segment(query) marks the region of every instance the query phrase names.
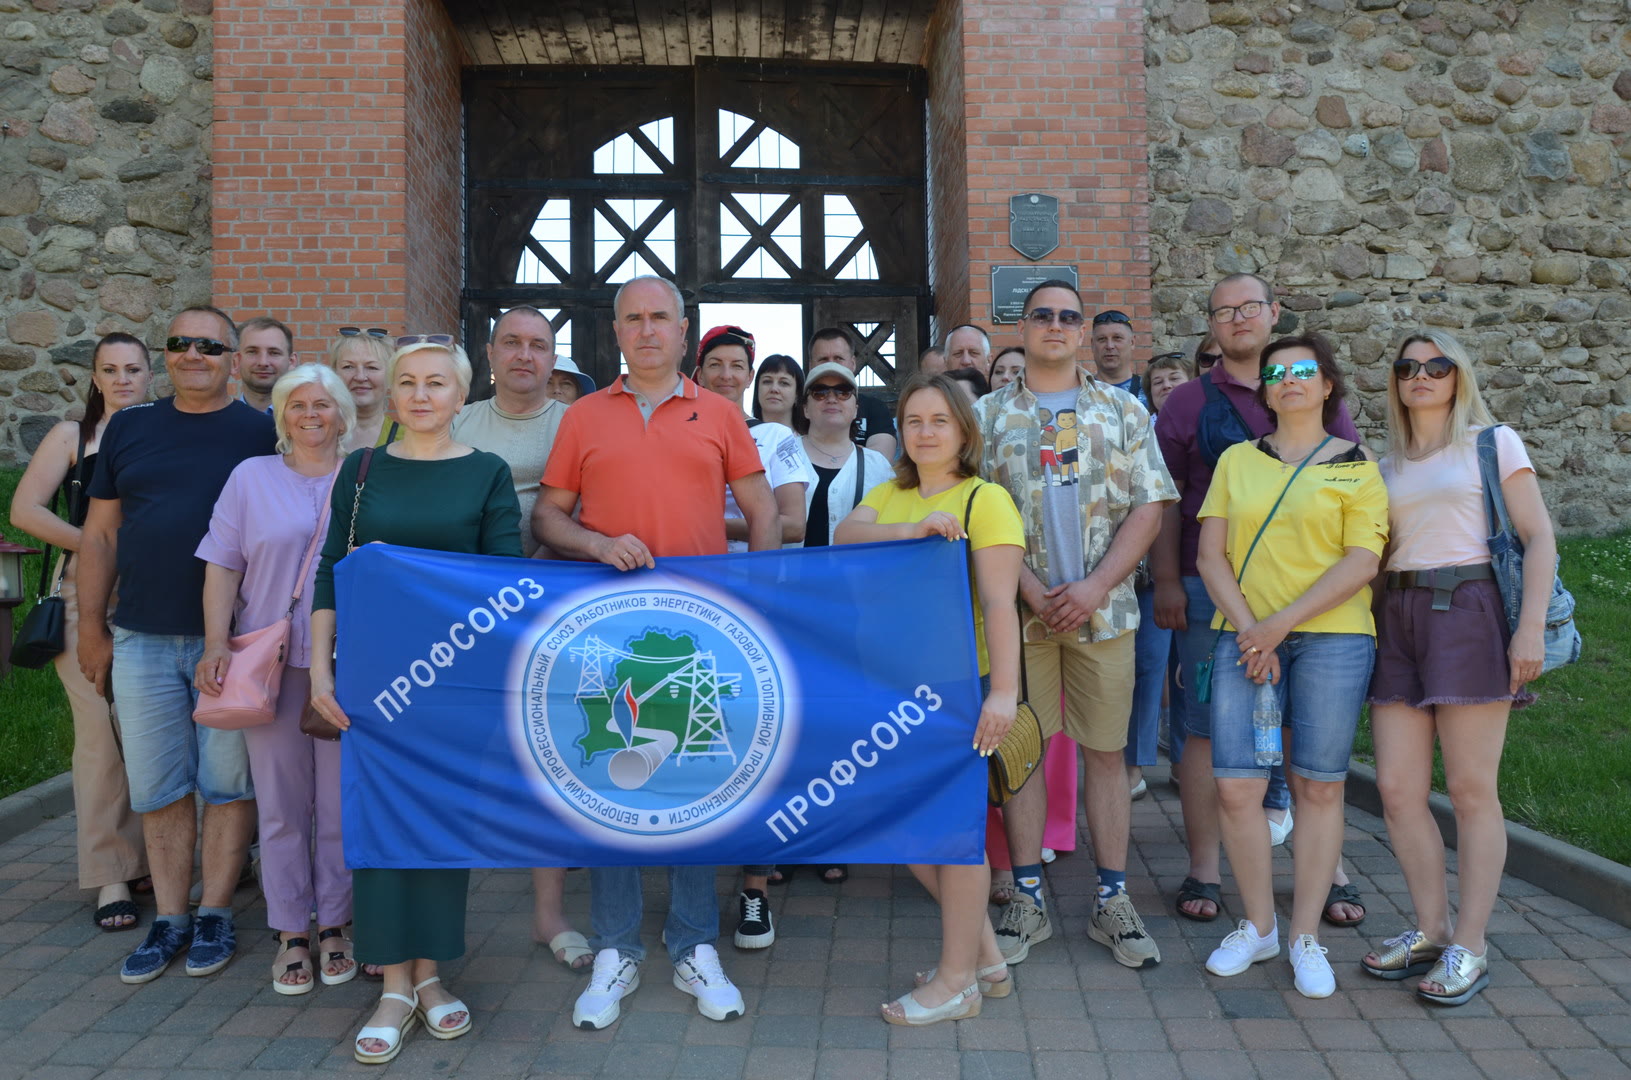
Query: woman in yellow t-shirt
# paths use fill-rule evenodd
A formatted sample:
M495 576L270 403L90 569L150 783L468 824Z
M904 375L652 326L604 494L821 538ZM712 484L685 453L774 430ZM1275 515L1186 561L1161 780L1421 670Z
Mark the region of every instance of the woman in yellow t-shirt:
M845 544L942 536L951 541L967 536L973 555L974 620L980 673L986 692L974 737L974 749L986 756L997 747L1013 724L1017 708L1020 643L1016 598L1024 541L1023 525L1011 498L1001 486L982 482L977 475L983 441L967 398L945 375L916 375L901 391L897 421L905 452L896 466L896 478L875 487L835 530L834 542ZM943 937L939 967L921 978L919 986L883 1008L883 1018L891 1024L918 1026L979 1015L983 995L1007 996L1012 984L986 911L991 869L985 864L967 866L913 866L909 868L941 905Z
M1272 890L1270 834L1262 804L1271 765L1284 760L1298 812L1290 951L1296 989L1315 999L1335 992L1334 974L1317 939L1321 912L1342 850L1344 781L1357 722L1376 654L1370 590L1387 537L1387 492L1373 455L1364 447L1327 434L1345 387L1326 340L1312 335L1275 340L1262 352L1259 396L1278 421L1274 434L1231 447L1221 456L1202 509L1198 569L1218 610L1212 675L1213 763L1222 836L1248 915L1212 954L1205 967L1216 975L1232 976L1280 953Z

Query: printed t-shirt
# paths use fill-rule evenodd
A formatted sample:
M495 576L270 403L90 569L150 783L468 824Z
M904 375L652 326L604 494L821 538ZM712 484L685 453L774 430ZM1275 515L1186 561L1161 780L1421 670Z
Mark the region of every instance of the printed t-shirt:
M1196 443L1197 428L1206 397L1203 381L1209 377L1220 392L1236 408L1254 440L1277 430L1274 416L1258 401L1255 390L1233 378L1222 361L1200 377L1174 387L1153 424L1169 473L1181 491L1180 574L1197 576L1196 559L1199 535L1198 513L1206 497L1213 473ZM1327 432L1335 437L1358 443L1362 442L1345 403L1341 402Z
M541 484L579 495L581 526L610 537L633 534L656 556L720 554L727 552L722 507L727 484L765 469L739 408L718 394L700 393L695 383L681 375L679 391L654 407L648 421L622 376L606 388L579 399L565 413Z
M1047 393L1037 392L1041 472L1043 477L1042 504L1043 539L1048 553L1047 586L1052 587L1082 579L1085 575L1084 539L1080 525L1079 488L1081 477L1077 416L1078 390L1073 389Z
M121 628L149 634L200 636L204 633L202 597L206 564L193 554L208 531L215 503L233 470L245 459L274 453L276 437L273 419L238 400L211 412L195 413L176 410L173 397L123 408L111 418L103 436L88 494L93 498L119 500L122 519L118 532L116 561L119 601L111 621Z
M539 479L547 464L566 405L550 398L542 408L527 414L508 413L499 408L495 397L466 405L454 420L451 434L455 441L495 454L509 463L514 488L521 514L520 527L523 556L531 557L539 545L530 530L531 515L539 492Z
M880 434L896 436L894 413L886 402L878 398L858 392L856 396L857 404L857 426L855 442L863 447L869 438Z
M1230 446L1222 455L1199 516L1227 518L1226 552L1236 574L1282 490L1285 494L1246 565L1241 588L1250 609L1259 619L1282 609L1302 595L1353 546L1381 555L1388 537L1388 494L1375 461L1333 462L1307 466L1287 489L1295 467L1271 457L1249 442ZM1298 632L1375 634L1369 584L1340 605L1294 628ZM1219 609L1211 626L1232 630Z
M756 424L749 429L773 492L781 486L792 483L804 483L808 492L809 486L817 483L818 477L807 457L798 436L789 428L783 425L767 421ZM744 516L737 505L734 493L726 489L724 519L740 519ZM732 540L727 543L730 552L745 552L749 550L749 542Z
M928 499L923 498L917 488L903 489L893 480L874 486L861 503L873 509L880 524L916 523L935 511L944 511L962 522L967 514L969 541L973 550L1009 544L1023 550L1025 539L1022 520L1011 498L1002 486L970 477L951 488ZM989 655L977 585L971 576L970 582L979 670L981 676L989 673ZM969 515L969 499L977 487L978 492Z
M1386 570L1419 570L1488 563L1491 557L1487 544L1488 531L1474 429L1469 430L1463 442L1450 445L1418 461L1384 455L1379 468L1387 487L1393 544ZM1534 468L1519 436L1503 424L1495 428L1498 474L1503 482L1518 471Z

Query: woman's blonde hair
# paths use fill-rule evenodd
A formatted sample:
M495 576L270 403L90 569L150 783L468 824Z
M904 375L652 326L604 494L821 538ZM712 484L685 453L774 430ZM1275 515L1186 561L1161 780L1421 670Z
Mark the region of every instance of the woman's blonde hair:
M1412 332L1401 341L1395 351L1395 360L1402 358L1406 347L1417 343L1430 344L1455 365L1456 388L1451 410L1445 428L1446 444L1464 444L1471 440L1473 429L1490 426L1496 423L1484 402L1479 389L1474 362L1469 352L1452 334L1440 329L1423 329ZM1409 409L1404 406L1399 391L1399 381L1390 364L1388 375L1386 411L1389 453L1397 458L1406 456L1414 433Z
M337 335L328 342L327 349L327 362L329 367L337 369L343 350L349 346L360 344L373 353L382 364L389 364L392 348L386 339L374 335L360 334L358 335Z
M909 378L899 393L897 409L897 431L904 447L906 410L911 397L919 391L933 389L940 393L945 400L951 415L960 428L962 445L958 458L956 470L960 477L978 476L983 448L983 439L971 403L955 382L944 374L928 374L918 373ZM894 466L897 486L903 489L912 489L921 485L916 463L903 451Z
M465 350L458 344L444 344L420 340L400 347L391 355L387 365L386 390L388 395L393 391L398 366L402 358L420 351L435 350L448 354L451 358L456 382L462 396L468 397L473 378L473 371Z
M276 450L280 455L290 453L292 444L285 426L284 413L288 398L299 387L310 384L318 384L334 401L342 423L337 437L341 444L356 425L356 410L351 394L339 376L331 369L323 364L309 362L297 366L282 375L274 384L271 395L273 414L277 437Z

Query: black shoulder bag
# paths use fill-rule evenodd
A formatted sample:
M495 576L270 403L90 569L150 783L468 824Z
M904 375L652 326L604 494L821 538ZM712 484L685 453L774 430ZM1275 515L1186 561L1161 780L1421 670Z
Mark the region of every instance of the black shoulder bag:
M1218 460L1228 447L1252 439L1251 429L1235 406L1215 383L1209 372L1200 376L1205 400L1198 418L1195 438L1197 448L1209 467L1215 468Z
M43 554L38 592L39 600L20 625L10 653L10 661L15 666L33 669L44 668L66 650L66 620L65 603L60 595L61 579L59 575L48 596L53 549L48 544ZM79 520L79 507L83 505L85 448L87 440L81 432L75 467L70 484L68 503L69 522ZM56 514L57 497L53 496L51 511ZM72 555L64 553L64 573L67 560Z

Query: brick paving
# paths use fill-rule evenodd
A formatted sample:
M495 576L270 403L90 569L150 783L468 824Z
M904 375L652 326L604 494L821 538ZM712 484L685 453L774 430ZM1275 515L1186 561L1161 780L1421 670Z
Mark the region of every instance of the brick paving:
M414 1031L398 1061L383 1069L354 1063L350 1040L374 1003L379 985L361 980L294 998L277 996L268 985L272 947L258 891L239 891L239 958L213 978L188 979L179 962L157 982L135 988L118 982L117 964L139 935L99 933L75 881L72 818L50 821L0 847L0 1078L271 1078L337 1071L389 1076L700 1078L1000 1080L1384 1078L1423 1080L1631 1077L1631 930L1510 877L1491 926L1491 987L1466 1007L1441 1011L1417 1002L1407 984L1372 981L1356 965L1370 943L1403 929L1403 884L1377 818L1349 808L1346 850L1370 912L1364 927L1323 933L1340 982L1336 996L1319 1002L1299 997L1283 959L1224 981L1200 967L1239 901L1225 881L1225 916L1205 926L1176 918L1166 903L1186 872L1176 796L1159 771L1151 771L1151 797L1133 805L1135 854L1129 886L1164 954L1160 967L1139 973L1119 967L1085 933L1094 877L1086 851L1063 857L1049 869L1057 933L1015 972L1017 992L971 1021L914 1029L888 1027L876 1010L936 959L938 924L933 907L904 870L862 866L838 889L804 874L773 894L779 941L768 951L737 953L722 917L722 953L749 1006L747 1017L721 1025L697 1016L691 1000L669 986L661 953L647 959L645 982L612 1029L585 1034L569 1024L573 999L582 983L530 940L530 888L524 871L480 872L473 876L466 957L443 972L475 1013L474 1033L445 1043ZM647 944L656 948L665 886L648 877ZM587 875L571 874L567 912L587 931ZM1290 861L1282 852L1275 862L1282 921L1288 916ZM721 874L722 901L736 884Z

